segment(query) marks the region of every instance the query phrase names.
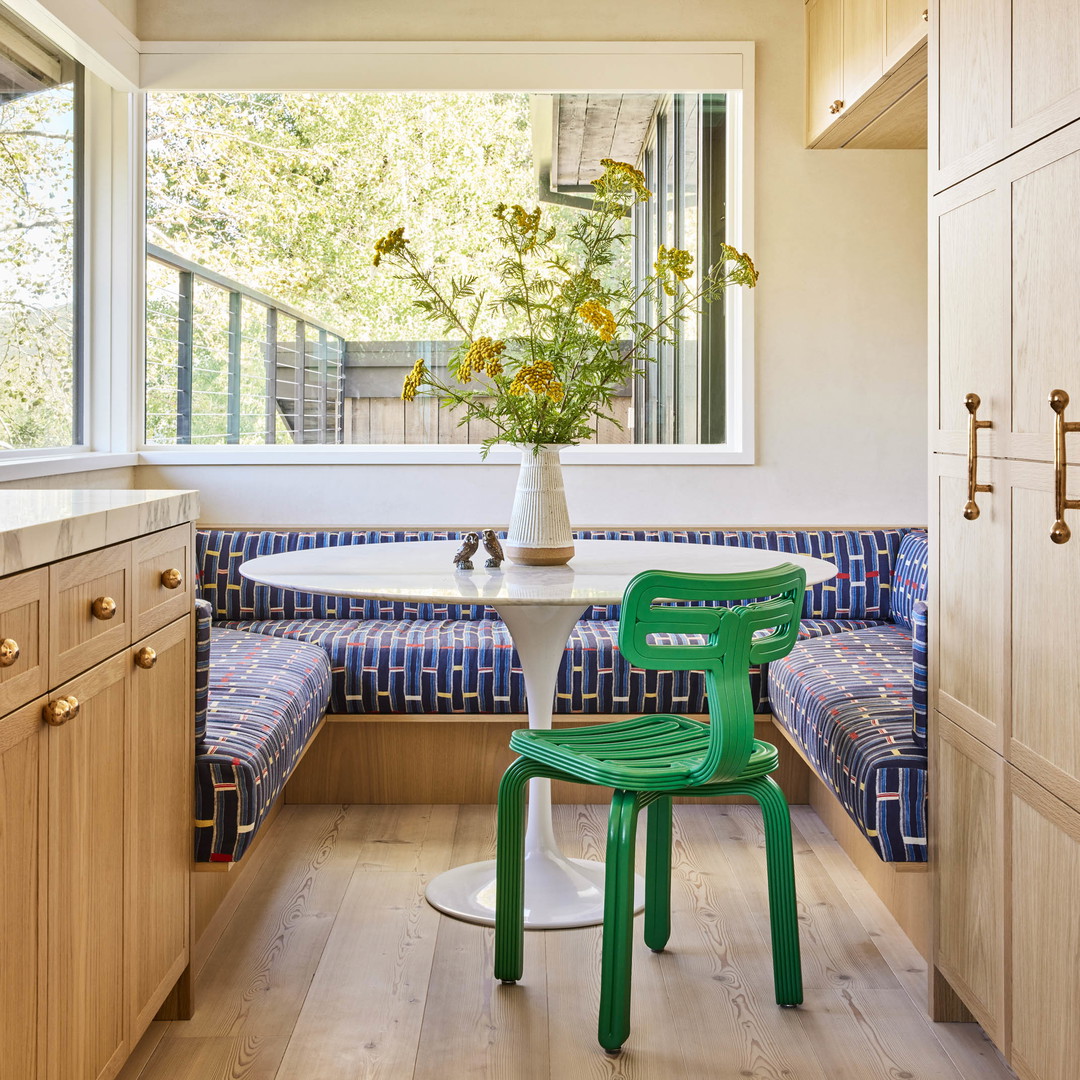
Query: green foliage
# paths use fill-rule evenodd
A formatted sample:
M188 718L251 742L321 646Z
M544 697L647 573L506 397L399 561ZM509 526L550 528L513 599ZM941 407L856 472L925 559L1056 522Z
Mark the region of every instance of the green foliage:
M733 285L754 286L758 276L750 257L724 244L721 259L694 282L690 252L660 247L652 273L635 283L628 272L619 273L634 238L627 224L633 207L652 198L639 171L628 164L605 159L605 172L595 183L593 211L573 216L562 240L558 226L544 222L542 212L500 202L495 208L497 254L494 265L498 284L492 294L477 290L475 277L444 277L427 267L399 226L376 242L374 265L389 263L417 295L413 305L448 335L465 338L450 360L451 382L430 371L420 359L405 380L401 397L410 402L421 392L441 397L443 406L462 409L462 422L478 420L492 424L497 433L484 441L484 453L500 440L528 445L579 443L591 437L598 417L619 424L610 411L614 394L654 356L656 345L676 343L682 324ZM500 317L512 326L504 340L495 340L490 324Z
M0 449L20 449L70 445L73 440L73 321L74 213L73 92L69 85L0 102Z

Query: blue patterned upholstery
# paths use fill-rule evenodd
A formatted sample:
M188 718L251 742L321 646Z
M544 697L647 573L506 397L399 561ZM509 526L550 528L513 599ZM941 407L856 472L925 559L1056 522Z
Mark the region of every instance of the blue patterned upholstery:
M919 601L913 605L912 613L913 721L913 736L918 745L925 749L927 745L928 723L928 608L926 603Z
M842 633L798 644L788 656L769 665L769 698L775 720L796 740L814 769L835 795L884 861L924 861L926 857L926 750L913 733L912 636L905 627L894 624Z
M332 713L525 713L527 705L521 666L504 622L496 619L450 621L434 620L297 620L224 622L222 627L319 644L329 657L333 680L329 709ZM646 671L625 663L617 647L617 622L580 620L568 640L556 683L555 712L569 714L675 712L706 713L703 673ZM883 625L879 620L803 620L800 641L861 627ZM752 690L759 712L769 712L760 670L751 669Z
M497 617L491 609L476 605L405 604L343 597L324 597L253 584L239 575L240 564L258 556L286 551L357 544L460 538L461 532L437 531L254 532L237 530L198 531L195 551L202 597L213 603L215 620L344 619L363 621L379 619L464 620ZM578 539L619 539L740 546L810 555L838 564L837 578L808 589L803 616L820 619L889 619L892 570L907 529L867 530L581 530L574 534ZM597 605L584 616L591 621L618 619L618 607Z
M901 543L894 568L891 609L890 614L893 622L910 630L912 625L912 610L915 603L927 601L928 585L928 538L926 532L914 531L906 534Z
M215 628L210 639L209 687L204 734L196 743L196 798L195 861L225 862L239 860L280 792L326 710L331 684L330 665L324 650L295 641Z
M209 681L212 608L208 602L196 598L195 605L195 712L194 733L197 746L203 740L206 728Z

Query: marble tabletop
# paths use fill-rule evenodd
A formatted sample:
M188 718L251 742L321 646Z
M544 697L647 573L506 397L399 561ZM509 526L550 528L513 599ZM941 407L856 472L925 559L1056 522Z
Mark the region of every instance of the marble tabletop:
M197 519L199 510L198 492L190 490L77 489L0 489L0 577Z
M473 555L474 571L457 571L451 561L461 542L456 540L344 546L302 550L260 557L241 564L240 574L255 582L310 593L425 602L485 603L497 606L538 603L579 607L620 602L629 579L643 570L654 569L700 573L728 573L766 569L786 562L805 567L809 586L835 577L836 564L805 556L758 549L666 542L606 540L576 540L576 554L568 565L555 567L520 566L506 560L498 571L483 568L484 549Z

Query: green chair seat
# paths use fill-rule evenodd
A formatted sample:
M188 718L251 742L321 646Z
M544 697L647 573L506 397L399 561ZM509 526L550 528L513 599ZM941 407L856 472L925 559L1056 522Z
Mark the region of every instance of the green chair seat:
M769 774L779 765L775 747L755 739L749 667L785 656L796 642L805 588L805 571L788 564L770 570L728 575L702 575L649 571L635 576L624 593L618 647L629 662L650 670L703 670L708 694L709 724L666 713L571 729L514 731L509 745L520 755L501 778L498 801L494 974L503 983L515 983L522 977L524 956L525 792L529 779L540 777L612 787L613 793L608 826L598 1038L605 1050L617 1053L629 1035L636 835L638 813L647 807L644 939L649 948L662 952L670 935L672 796L749 795L761 805L764 823L776 1003L785 1006L800 1005L803 994L790 819L786 799ZM673 636L696 635L695 644L660 644ZM712 601L720 606L687 606L683 601Z
M660 714L577 728L545 730L521 729L511 733L510 748L520 754L574 775L578 780L602 786L674 792L691 785L693 775L708 747L709 727L702 722L676 715ZM755 739L749 758L739 777L744 780L768 775L778 767L778 752L773 745Z

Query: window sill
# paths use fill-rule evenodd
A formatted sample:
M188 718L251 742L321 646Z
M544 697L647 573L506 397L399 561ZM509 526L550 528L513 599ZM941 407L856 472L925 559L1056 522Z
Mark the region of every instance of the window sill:
M111 453L73 450L69 447L52 450L32 451L27 452L9 451L0 453L0 484L10 481L27 480L67 474L136 466L139 462L139 455L132 453Z
M520 452L506 445L495 446L484 461L476 445L419 446L386 444L338 446L261 446L163 447L143 449L138 455L138 463L163 466L426 465L517 465L520 461ZM562 454L562 462L567 466L582 465L678 466L688 465L753 465L753 452L726 446L676 445L635 446L610 444L567 448Z

